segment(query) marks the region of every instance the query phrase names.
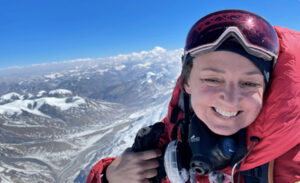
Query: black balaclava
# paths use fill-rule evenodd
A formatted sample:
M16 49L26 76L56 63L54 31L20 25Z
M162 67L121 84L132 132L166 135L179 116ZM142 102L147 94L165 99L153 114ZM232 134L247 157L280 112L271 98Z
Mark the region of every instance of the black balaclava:
M241 45L234 41L225 41L215 50L218 51L230 51L238 54L247 58L260 70L264 77L265 84L267 90L270 80L270 76L273 69L273 65L274 61L267 61L263 59L252 55L245 51L245 50Z

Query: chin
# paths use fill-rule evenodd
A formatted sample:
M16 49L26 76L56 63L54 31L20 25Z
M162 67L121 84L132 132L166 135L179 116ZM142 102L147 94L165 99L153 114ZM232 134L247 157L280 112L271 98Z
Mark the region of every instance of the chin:
M238 132L238 130L229 129L227 128L226 130L226 127L221 127L223 128L215 128L211 129L210 127L210 130L216 134L224 136L229 136L234 134Z

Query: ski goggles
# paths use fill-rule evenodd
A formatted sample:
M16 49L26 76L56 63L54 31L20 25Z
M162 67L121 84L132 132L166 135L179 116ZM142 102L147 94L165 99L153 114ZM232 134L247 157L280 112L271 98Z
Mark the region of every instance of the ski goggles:
M267 61L274 61L274 66L278 57L278 40L276 32L272 26L263 18L251 12L240 10L222 10L210 14L202 18L197 22L193 26L189 32L186 41L183 58L183 63L191 59L187 59L188 56L194 57L214 51L227 40L232 40L236 41L243 47L245 51L252 55L263 59Z

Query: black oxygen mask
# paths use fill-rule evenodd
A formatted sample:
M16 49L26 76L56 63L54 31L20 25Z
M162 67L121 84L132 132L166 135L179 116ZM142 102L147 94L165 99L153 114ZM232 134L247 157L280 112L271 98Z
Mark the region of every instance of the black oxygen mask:
M190 121L185 134L182 134L180 140L173 139L169 144L165 152L164 159L164 165L166 173L169 179L173 183L184 183L190 179L190 182L194 182L195 176L196 174L203 175L207 175L210 173L223 169L231 164L238 147L234 135L230 136L224 136L213 133L195 114ZM173 131L177 131L178 129L174 127ZM181 131L185 131L181 129Z
M189 126L188 138L188 142L190 149L191 154L190 165L190 169L191 169L198 174L205 175L213 171L217 170L221 170L229 165L233 156L236 151L237 147L236 143L231 136L224 136L218 135L214 133L195 115L191 119Z

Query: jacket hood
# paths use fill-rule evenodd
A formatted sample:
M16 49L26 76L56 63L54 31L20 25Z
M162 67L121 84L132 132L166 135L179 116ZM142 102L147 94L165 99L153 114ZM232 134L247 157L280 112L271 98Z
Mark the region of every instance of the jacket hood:
M280 51L279 57L272 74L271 79L270 87L265 95L263 108L260 114L255 121L247 129L247 138L248 150L251 143L250 137L255 136L260 138L260 141L256 144L251 152L241 166L241 170L247 170L266 163L282 155L300 143L300 33L286 28L275 26L276 31L279 39Z
M250 138L254 136L259 138L261 140L255 143L255 145L248 157L244 159L240 168L241 171L248 170L264 164L281 156L300 143L300 33L286 28L275 26L276 31L279 39L280 53L276 64L271 76L269 88L265 94L263 107L258 117L251 125L247 127L247 149L249 150L252 143ZM163 120L166 124L166 130L169 137L168 141L171 141L171 132L176 121L183 117L182 111L183 107L182 93L180 89L180 78L178 78L176 85L173 91L172 98L169 104L167 116ZM161 144L165 143L164 140Z

